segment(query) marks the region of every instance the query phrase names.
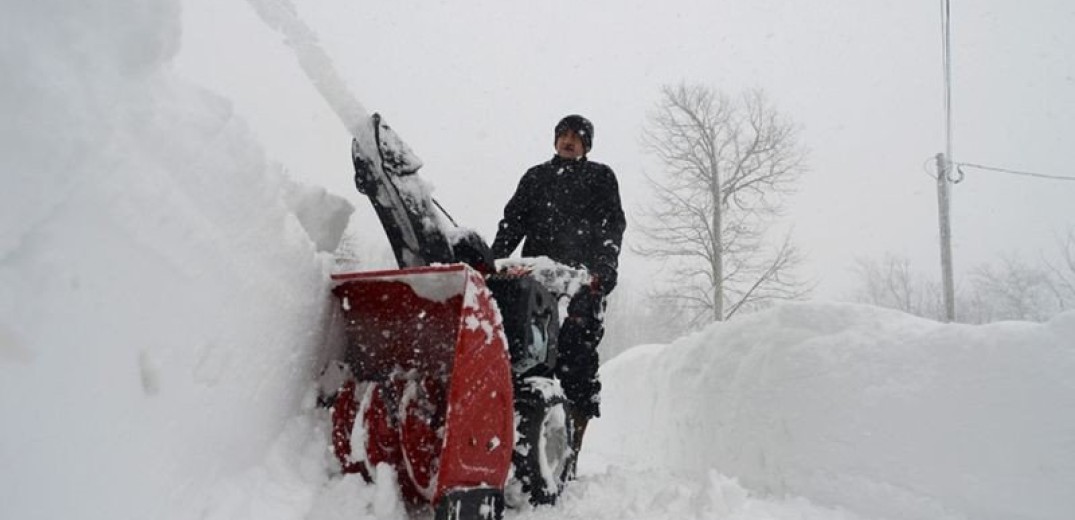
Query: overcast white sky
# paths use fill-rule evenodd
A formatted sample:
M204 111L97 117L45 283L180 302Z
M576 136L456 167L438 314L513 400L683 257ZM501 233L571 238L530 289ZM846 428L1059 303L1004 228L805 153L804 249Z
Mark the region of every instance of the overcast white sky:
M909 257L918 269L933 276L938 262L935 183L922 169L944 146L942 102L940 0L783 2L774 0L552 1L529 3L493 1L381 2L322 0L299 4L300 14L314 30L355 94L368 110L381 112L427 164L422 173L437 186L436 195L458 221L491 237L503 206L525 168L552 156L552 125L566 113L581 112L597 125L592 159L610 164L619 176L628 213L646 202L642 174L659 170L638 146L646 110L656 102L660 85L685 80L713 85L731 92L758 87L801 125L804 144L811 150L810 171L792 200L788 220L810 260L807 274L819 279L818 297L839 298L853 288L848 272L856 256L878 257L889 251ZM1063 0L1035 0L1023 2L953 0L954 150L956 160L1075 177L1071 139L1075 132L1075 2ZM351 187L348 134L303 77L290 52L243 1L188 0L184 5L184 44L175 64L177 71L228 97L293 177L343 193L365 208ZM1054 246L1054 235L1075 224L1075 181L1050 181L967 169L967 180L954 188L953 231L957 272L1010 251L1030 260ZM641 265L627 259L628 270Z

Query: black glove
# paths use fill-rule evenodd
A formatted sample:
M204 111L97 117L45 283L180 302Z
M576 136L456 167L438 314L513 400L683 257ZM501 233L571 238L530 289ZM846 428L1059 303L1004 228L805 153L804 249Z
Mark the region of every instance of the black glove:
M605 298L602 292L588 288L582 288L570 301L568 307L568 318L596 319L600 320L604 313L605 307Z
M607 296L617 285L617 270L608 264L599 264L590 271L591 279L590 288Z

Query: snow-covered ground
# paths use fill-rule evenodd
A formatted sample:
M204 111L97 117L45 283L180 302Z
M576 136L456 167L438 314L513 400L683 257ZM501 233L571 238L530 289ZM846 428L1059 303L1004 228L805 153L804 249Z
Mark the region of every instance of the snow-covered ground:
M405 519L391 472L381 470L376 485L334 475L326 446L325 417L314 405L314 377L336 345L326 279L352 204L315 187L298 185L267 159L255 137L224 99L176 77L167 65L179 47L179 4L176 0L92 2L25 0L8 7L0 21L0 173L0 500L0 519ZM581 464L583 473L556 508L509 512L508 518L911 519L1063 519L1075 510L1075 315L1066 313L1045 324L943 325L865 306L807 302L744 317L667 345L642 346L604 365L604 416L593 423Z
M888 310L852 304L809 303L789 305L717 325L673 344L637 347L603 365L606 417L594 423L588 454L592 470L608 464L633 468L654 468L702 477L714 469L737 479L746 489L769 496L806 496L817 504L843 508L868 518L991 519L1070 517L1075 502L1075 312L1064 313L1046 324L1009 322L983 326L945 325Z

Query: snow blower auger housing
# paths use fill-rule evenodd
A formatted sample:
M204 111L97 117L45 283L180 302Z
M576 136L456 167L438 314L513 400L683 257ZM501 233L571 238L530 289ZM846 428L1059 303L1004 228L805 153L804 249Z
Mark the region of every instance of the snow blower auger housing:
M334 294L341 300L349 344L346 360L354 375L339 395L333 411L333 447L345 470L371 477L376 464L386 462L397 468L404 497L413 502L494 509L502 508L503 500L498 495L509 474L514 433L513 393L507 349L492 298L479 273L462 264L391 271L338 275Z
M487 245L474 233L458 229L430 196L417 171L422 164L376 113L367 129L355 136L352 149L356 187L369 198L389 239L400 270L333 274L333 292L341 307L347 343L343 361L349 373L332 401L332 446L344 472L361 474L370 481L378 464L387 463L395 468L403 497L412 505L430 504L436 519L500 519L506 505L554 503L574 466L572 414L554 375L560 298L572 296L569 289L532 275L533 265L497 273ZM577 278L586 274L571 270Z

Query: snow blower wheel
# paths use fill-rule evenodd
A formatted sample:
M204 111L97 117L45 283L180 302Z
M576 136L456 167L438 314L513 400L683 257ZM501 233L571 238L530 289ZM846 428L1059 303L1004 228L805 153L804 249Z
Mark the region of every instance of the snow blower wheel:
M568 410L568 402L556 382L546 378L528 378L521 387L516 389L517 441L513 454L514 478L520 484L523 496L533 505L554 504L565 486L576 455L572 448L575 428Z

